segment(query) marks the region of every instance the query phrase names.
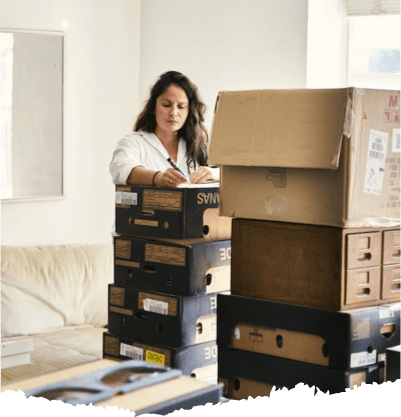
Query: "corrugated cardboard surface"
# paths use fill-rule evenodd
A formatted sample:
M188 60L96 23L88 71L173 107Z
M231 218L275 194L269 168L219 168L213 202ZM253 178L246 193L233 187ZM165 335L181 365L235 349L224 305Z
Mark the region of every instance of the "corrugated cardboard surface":
M346 118L347 103L352 89L347 89L319 90L298 89L294 90L264 90L225 92L220 93L212 133L209 163L219 165L288 167L309 168L327 168L332 169L336 167L335 158L338 153L338 147L341 142Z
M222 165L220 192L220 214L225 216L326 225L352 227L399 224L400 199L399 194L400 147L399 142L399 92L392 91L359 89L307 90L272 90L248 92L223 92L219 97L212 132L209 163Z

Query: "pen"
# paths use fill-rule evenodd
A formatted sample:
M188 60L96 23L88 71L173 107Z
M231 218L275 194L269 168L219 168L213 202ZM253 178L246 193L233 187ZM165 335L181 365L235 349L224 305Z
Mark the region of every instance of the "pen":
M186 179L189 184L190 182L187 177L178 166L172 159L172 158L169 157L167 160L175 170L176 170Z

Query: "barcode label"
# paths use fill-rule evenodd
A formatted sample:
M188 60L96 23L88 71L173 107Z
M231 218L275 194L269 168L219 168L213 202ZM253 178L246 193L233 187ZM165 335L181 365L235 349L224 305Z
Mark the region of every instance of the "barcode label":
M120 355L128 357L132 359L139 360L143 360L143 349L139 348L129 345L121 343L120 346Z
M168 303L166 302L153 300L148 298L147 298L143 300L143 302L144 310L147 311L155 313L164 315L168 315Z
M371 365L376 363L377 350L373 350L371 353L367 352L362 352L351 354L351 368L353 368Z
M365 173L364 187L363 190L366 193L381 195L382 193L383 183L385 168L385 164L387 149L388 137L388 133L371 129L370 132L366 166Z
M380 319L385 319L394 317L394 312L392 310L386 309L387 310L382 309L384 310L379 310L379 315Z
M400 129L393 129L392 136L392 152L396 152L400 153L401 152L400 133Z
M116 204L136 205L137 205L137 193L125 192L116 192Z

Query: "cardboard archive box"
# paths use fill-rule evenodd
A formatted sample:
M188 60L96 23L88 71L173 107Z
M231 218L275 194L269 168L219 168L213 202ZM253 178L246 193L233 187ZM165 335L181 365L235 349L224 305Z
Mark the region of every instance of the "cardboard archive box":
M394 382L398 379L400 379L400 356L401 352L400 345L394 346L386 349L386 372L385 380L387 381Z
M220 214L224 216L345 227L357 227L399 224L400 212L400 149L399 92L380 90L352 88L334 89L307 89L265 90L221 92L218 97L211 136L211 142L208 163L222 166L220 188Z
M372 305L377 305L400 300L400 230L389 228L346 228L244 219L235 218L232 223L231 293L274 301L333 310L343 310Z
M49 400L60 400L72 405L92 405L104 407L116 407L133 411L136 415L149 414L165 415L181 409L189 409L199 405L204 405L208 403L217 404L220 400L222 390L219 385L212 385L181 374L179 370L169 370L163 367L139 361L131 360L120 363L110 360L100 360L48 373L3 386L1 391L10 390L16 391L21 390L28 396L42 397Z
M315 387L324 392L339 393L355 386L360 386L362 382L368 384L379 383L380 378L378 365L368 366L357 370L343 371L282 358L218 346L218 380L223 386L223 395L228 398L240 400L246 399L250 396L254 398L258 396L269 396L273 387L291 389L300 383L306 384L311 387Z
M385 306L371 307L339 312L268 301L233 295L218 295L218 314L217 343L219 347L256 352L262 354L280 357L345 371L354 370L362 367L376 365L384 360L384 356L388 347L400 344L400 302Z
M125 185L116 185L116 233L126 236L139 236L169 238L177 239L202 238L209 241L231 239L231 218L219 216L218 212L219 196L219 183L215 184L176 188L167 188Z
M113 334L131 338L144 343L152 343L174 347L182 347L216 340L216 326L217 294L211 294L200 296L174 296L161 293L146 292L127 286L109 284L109 294L108 331Z
M168 240L136 238L119 236L114 238L114 260L115 266L114 283L123 285L132 286L138 289L177 295L201 295L230 290L231 240L222 240L210 242L205 242L200 239L182 240L176 241Z
M178 369L185 375L189 375L201 379L217 378L217 346L215 340L210 342L202 343L180 348L174 348L167 346L137 342L136 340L105 332L103 335L103 358L126 360L129 359L141 360L170 368Z

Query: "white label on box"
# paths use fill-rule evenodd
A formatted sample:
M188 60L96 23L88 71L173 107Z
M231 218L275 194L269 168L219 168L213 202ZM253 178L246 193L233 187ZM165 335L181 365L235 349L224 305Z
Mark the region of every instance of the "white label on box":
M116 204L136 205L137 205L137 193L125 192L116 192Z
M394 312L392 310L388 309L380 309L379 311L379 315L380 319L385 319L394 317Z
M376 363L376 358L377 352L378 351L374 350L371 353L367 352L362 352L351 354L351 368L354 368L364 366L368 366Z
M129 345L121 343L120 346L120 355L128 357L132 359L139 360L143 360L143 349L139 348Z
M387 133L371 129L370 133L368 150L363 191L366 193L381 195L382 191L387 149L388 135Z
M393 129L392 136L392 152L396 152L400 153L401 152L400 133L400 129Z
M147 298L143 300L143 302L144 310L147 311L157 313L157 314L168 315L168 303L166 302L153 300L148 298Z

